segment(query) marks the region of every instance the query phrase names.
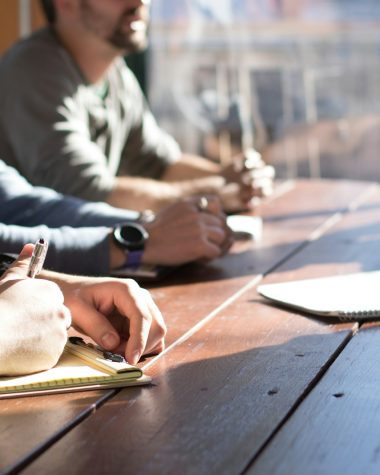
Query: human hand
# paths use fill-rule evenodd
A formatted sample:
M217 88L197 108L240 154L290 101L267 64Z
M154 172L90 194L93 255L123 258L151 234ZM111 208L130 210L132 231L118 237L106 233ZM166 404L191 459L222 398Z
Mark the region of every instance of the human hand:
M206 196L207 205L202 211L199 206L200 196L185 199L167 207L157 214L153 221L144 225L148 232L149 236L142 259L143 263L167 265L178 265L197 260L212 259L219 257L225 254L233 243L232 232L226 223L226 218L222 210L219 199L214 196Z
M238 156L234 157L232 164L225 167L222 172L222 176L226 179L227 184L221 189L219 194L225 209L230 212L238 211L249 208L253 198L262 198L270 195L273 191L273 181L275 174L274 167L265 164L260 155L256 150L251 149Z
M73 324L77 329L86 334L105 349L125 354L126 360L131 364L136 364L143 354L151 354L163 351L166 328L162 315L148 291L139 287L137 283L130 279L102 278L81 277L50 273L48 278L52 278L60 285L65 297L65 302L72 314Z
M42 279L31 279L27 277L28 266L34 245L28 244L23 249L18 258L0 280L0 374L5 375L25 374L45 370L55 365L61 354L67 339L67 329L71 323L70 311L63 305L63 295L56 284Z

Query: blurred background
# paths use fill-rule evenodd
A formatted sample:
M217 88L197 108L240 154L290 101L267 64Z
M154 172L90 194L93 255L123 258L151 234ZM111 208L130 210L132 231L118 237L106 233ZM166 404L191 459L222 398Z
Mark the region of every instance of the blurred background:
M277 176L285 178L304 177L344 178L380 180L379 150L380 146L380 0L151 0L150 47L145 54L127 59L143 86L151 106L162 127L172 133L186 151L200 153L213 159L228 162L237 151L254 146L262 153L265 159L276 167ZM26 34L43 23L37 0L0 0L0 54L17 38Z

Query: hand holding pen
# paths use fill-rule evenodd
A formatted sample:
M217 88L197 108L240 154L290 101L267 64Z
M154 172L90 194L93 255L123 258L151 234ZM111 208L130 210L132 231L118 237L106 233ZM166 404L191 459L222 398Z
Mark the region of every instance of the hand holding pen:
M27 374L45 370L55 365L63 350L67 340L67 329L71 324L71 315L69 309L65 306L62 292L56 283L45 279L28 278L27 275L35 276L37 271L42 267L42 258L47 246L44 242L40 242L34 247L29 243L24 246L18 257L9 267L0 280L0 311L2 323L2 329L7 340L7 350L1 362L0 373L10 375ZM33 255L33 264L30 262Z
M27 275L32 278L33 278L41 272L46 256L48 247L48 243L42 238L36 242L30 262Z

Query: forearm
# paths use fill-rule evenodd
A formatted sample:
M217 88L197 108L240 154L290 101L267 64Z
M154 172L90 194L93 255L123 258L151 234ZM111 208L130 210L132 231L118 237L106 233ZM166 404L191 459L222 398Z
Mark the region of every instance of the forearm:
M205 177L219 175L222 170L220 165L204 158L199 156L187 154L183 154L180 160L168 166L162 176L162 180L171 182L173 181L190 180Z
M181 194L179 188L174 185L147 178L140 178L123 176L116 179L114 187L107 199L107 203L112 206L120 208L131 208L138 211L143 211L149 209L156 211L166 205L180 198Z
M117 207L131 207L139 211L143 211L149 209L157 211L170 204L187 197L200 194L217 194L226 181L223 178L210 172L208 176L204 170L205 176L190 179L173 181L158 181L150 179L129 177L121 177L117 178L114 189L107 199L107 203Z

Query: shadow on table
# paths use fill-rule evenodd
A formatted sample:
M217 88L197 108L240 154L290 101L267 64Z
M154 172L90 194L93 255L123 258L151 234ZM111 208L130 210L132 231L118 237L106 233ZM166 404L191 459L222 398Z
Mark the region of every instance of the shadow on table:
M70 454L70 448L75 446L97 427L93 442L94 447L106 440L127 440L122 449L119 444L114 449L110 442L106 447L115 472L122 470L124 461L128 459L128 473L167 474L188 473L207 474L242 473L257 455L274 432L284 423L322 375L333 360L338 349L342 349L349 338L349 332L326 333L317 335L306 335L283 341L284 335L282 327L277 344L265 345L264 340L252 342L248 334L236 336L225 335L226 345L225 356L213 357L214 343L219 349L224 337L218 335L218 341L209 341L203 357L199 358L199 346L203 343L195 337L183 355L174 351L169 360L177 359L174 367L166 368L164 360L157 362L153 387L121 391L117 396L106 404L92 420L75 430L56 453L51 454L52 459L64 463L64 454L68 449L70 458L75 459L76 451ZM74 472L79 474L95 455L95 449L91 449L79 463ZM127 427L137 429L138 437L133 437ZM238 344L240 348L248 349L233 352L233 347ZM106 460L101 468L106 469ZM108 424L111 419L116 422Z

